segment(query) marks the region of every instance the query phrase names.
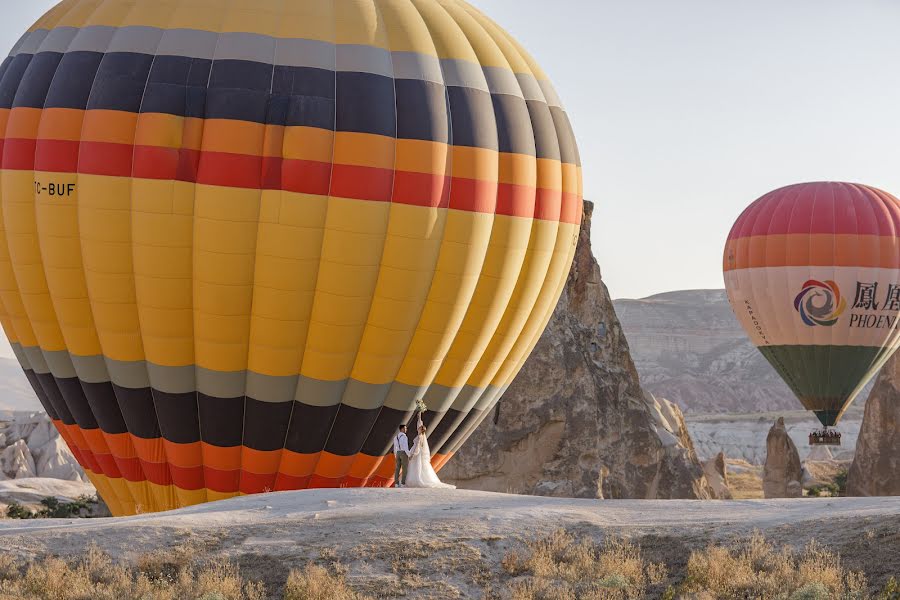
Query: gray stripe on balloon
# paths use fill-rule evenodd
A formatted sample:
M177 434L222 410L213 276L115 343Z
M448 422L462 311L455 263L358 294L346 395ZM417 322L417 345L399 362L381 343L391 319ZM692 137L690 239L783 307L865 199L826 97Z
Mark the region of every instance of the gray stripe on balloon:
M383 384L366 383L350 378L337 381L325 381L298 375L286 376L272 376L244 370L224 372L191 365L177 366L164 366L145 361L120 361L97 355L87 356L71 355L66 351L41 351L38 346L24 347L17 343L13 345L14 354L26 358L19 363L41 374L51 373L58 378L78 378L87 383L104 383L110 381L121 388L136 389L153 388L164 393L181 394L198 392L218 398L232 398L246 396L262 402L273 403L297 401L310 406L328 407L341 403L364 411L385 407L404 412L412 410L417 399L424 399L429 411L445 412L449 409L466 412L487 402L497 389L493 386L479 388L471 386L449 387L438 384L415 386L396 381Z

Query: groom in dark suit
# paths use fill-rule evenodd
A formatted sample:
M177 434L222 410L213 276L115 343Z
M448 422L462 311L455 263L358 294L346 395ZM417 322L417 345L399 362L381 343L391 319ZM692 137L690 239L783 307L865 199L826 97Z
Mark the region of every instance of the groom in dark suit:
M405 486L409 463L410 451L408 438L406 432L408 427L404 424L401 424L398 429L398 433L393 440L393 448L395 459L395 471L394 478L395 482L394 487L401 488Z

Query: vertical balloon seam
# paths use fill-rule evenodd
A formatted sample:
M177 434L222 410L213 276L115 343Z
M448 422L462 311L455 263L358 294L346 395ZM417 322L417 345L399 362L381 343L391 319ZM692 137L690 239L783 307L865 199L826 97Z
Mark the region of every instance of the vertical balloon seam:
M322 449L315 460L311 475L311 483L314 479L318 483L326 477L319 475L320 466L323 458L327 458L329 444L332 440L332 434L341 417L341 409L346 407L345 401L348 389L352 386L352 373L360 352L377 290L377 281L383 267L384 253L387 243L388 232L390 231L390 207L384 225L384 236L382 240L381 255L378 261L376 280L372 287L369 299L366 322L360 329L359 337L356 343L356 353L351 364L339 399L336 406L336 411L329 425L327 434L325 436ZM397 151L396 88L392 62L391 87L393 94L394 110L393 167L391 177L391 192L387 203L392 204L396 181L394 173L396 169ZM387 27L378 8L378 3L374 0L369 0L376 15L376 21ZM390 57L390 45L388 40L387 51ZM336 61L336 73L341 66ZM337 132L337 115L336 113L335 129ZM386 31L380 35L387 36Z
M98 421L95 414L91 414L91 425L96 426L98 435L85 436L85 440L97 458L102 475L106 477L114 495L118 498L122 511L132 514L137 503L129 488L129 484L124 478L117 459L111 452L105 438L105 434ZM68 392L60 388L60 394L66 403L74 403L77 399L69 397L74 393L78 394L85 404L85 408L93 413L93 408L69 354L67 340L58 317L46 272L44 250L40 242L40 229L37 200L30 189L34 228L34 243L37 247L39 268L46 292L46 303L52 315L54 329L58 330L64 349L60 356L65 355L65 361L72 367L77 383L77 391L73 385ZM40 125L46 117L50 93L63 65L62 57L71 47L77 36L76 32L68 41L59 61L56 65L41 103L37 127L34 132L35 148L32 158L32 174L36 176L37 167L38 143ZM95 427L88 427L83 414L79 422L77 411L72 410L76 423L85 432L94 431ZM51 350L43 348L44 344L38 337L38 343L45 358ZM101 456L110 459L106 464L98 461ZM62 373L53 373L54 378L61 377ZM40 51L40 47L35 51L35 57ZM41 48L46 43L42 41Z
M158 501L158 493L168 497L168 492L163 485L153 483L150 474L150 465L145 463L133 442L140 437L132 430L133 424L129 419L125 419L125 411L123 407L130 401L124 394L124 388L120 390L116 385L110 372L110 384L120 408L126 429L125 442L132 448L132 452L143 477L143 481L138 482L144 489L153 510L157 510L161 508ZM133 307L134 316L140 328L140 316L137 304L137 294L134 269L133 254L131 254L131 291L135 300ZM143 372L149 386L149 375L147 371L147 363L142 339L138 331L138 339L142 356L144 360L139 363L139 367ZM110 45L120 36L126 35L128 31L116 26L110 38ZM127 178L128 192L128 205L130 210L132 202L134 183L132 178ZM86 110L82 124L82 130L79 139L84 141L88 114ZM161 465L167 475L163 477L163 482L171 480L170 470L167 461ZM101 342L101 356L108 368L110 360L109 353L104 350ZM135 117L133 124L132 139L136 135L138 119ZM129 253L133 245L133 232L129 230ZM145 91L152 67L152 60L151 65L148 69L147 78L144 83ZM100 68L108 59L108 54L104 53ZM131 227L131 217L129 213L127 226ZM152 405L152 387L148 392ZM159 431L158 420L154 426L155 430ZM137 511L142 513L142 507L138 506ZM79 144L79 163L80 159L81 144ZM96 88L96 78L93 87ZM154 415L157 413L154 406ZM90 96L94 93L92 88ZM80 179L80 174L75 176ZM80 173L81 169L77 169Z
M38 356L34 358L38 358L39 355L41 361L47 369L48 374L49 372L48 380L55 377L46 362L46 358L37 336L37 332L35 330L35 352ZM18 282L19 275L16 272L15 263L12 259L13 252L11 243L9 247L11 263L13 267L13 275L16 280L16 285L21 291L21 287ZM23 299L22 303L23 307L23 312L24 318L28 321L30 326L34 329L27 311L27 307ZM24 70L23 75L27 74L29 68L34 57L33 53ZM18 84L13 95L13 101L10 107L15 107L15 97L18 96L19 91ZM9 214L9 206L5 206L4 215L4 220L11 218ZM11 108L9 119L11 122L19 119L14 119L14 115ZM4 194L4 205L9 202L8 194ZM32 150L31 159L32 157L32 175L33 173L33 166L34 150ZM9 175L4 169L4 180L6 180ZM54 378L54 387L58 388L58 385ZM5 230L10 231L8 225ZM39 48L35 50L35 55L39 49ZM6 187L6 181L4 181L4 187ZM20 78L19 84L21 84L21 80ZM33 190L29 191L33 194ZM64 402L66 400L61 397ZM9 244L9 239L6 240ZM98 470L100 470L98 463Z
M332 2L331 5L333 52L333 90L334 106L332 118L332 135L331 156L328 187L326 195L325 214L323 221L323 231L319 254L319 266L317 270L316 281L313 291L313 298L310 304L309 325L304 343L304 350L298 370L298 377L294 397L288 419L283 449L279 458L275 482L276 489L281 489L281 483L287 475L282 473L285 455L288 450L287 445L293 424L297 403L303 402L303 385L304 371L303 366L308 356L309 340L312 328L317 294L321 277L321 263L325 245L327 233L328 214L331 209L331 203L334 174L334 164L336 148L338 100L338 85L337 80L338 62L337 15Z
M439 459L439 467L444 465L455 448L471 434L490 412L490 408L497 402L502 395L505 388L500 382L493 382L497 390L487 399L488 404L481 414L474 419L471 423L462 425L463 430L455 432L454 439L448 439L449 452ZM527 328L527 324L533 316L529 316L523 324L523 328L519 333L519 339L515 340L511 346L503 363L508 361L513 350L520 342L521 336ZM531 309L531 315L539 308L539 298L535 298L536 302ZM437 448L436 453L440 452L443 448ZM503 364L498 367L497 371L503 368ZM524 57L519 56L519 60L524 60ZM557 234L557 243L560 236ZM470 7L466 9L471 13ZM549 277L549 272L545 278L546 284L546 277Z
M40 402L73 450L73 454L85 461L85 457L79 456L79 450L68 437L67 425L62 422L59 414L51 403L47 393L40 394L39 392L43 385L39 380L35 372L35 368L25 351L16 347L16 343L20 343L23 337L17 330L16 320L11 318L11 312L6 306L7 296L10 292L4 289L0 295L0 303L4 313L10 319L10 323L15 339L10 338L13 349L21 367L30 381L34 380L32 384ZM7 283L14 288L13 292L19 299L18 304L22 303L15 277L6 237L6 226L3 218L2 197L2 190L0 190L0 235L2 235L3 243L0 253L4 262L8 261L9 276L13 279ZM4 85L6 77L10 75L9 70L13 55L25 41L29 34L27 32L14 46L10 56L0 68L0 89ZM7 109L7 118L2 120L2 130L0 130L0 139L5 139L10 109ZM93 473L88 468L86 471L90 478L94 479ZM30 328L30 323L26 318L24 324ZM14 87L18 88L18 81ZM5 288L7 284L0 284ZM34 338L33 331L30 336ZM28 376L31 371L32 377Z
M135 306L139 329L138 334L141 338L145 361L144 367L146 371L150 397L156 422L155 427L159 435L158 447L160 451L166 476L166 485L163 491L171 508L181 507L182 503L178 496L172 465L162 428L159 409L159 399L150 370L150 358L147 354L144 336L146 325L142 323L141 296L138 290L136 260L136 244L134 238L134 228L136 213L134 209L135 195L134 185L133 181L130 187L131 195L131 212L129 216L132 228L131 245ZM151 59L138 108L138 113L135 122L135 139L141 124L141 115L143 114L144 102L157 61L162 42L166 35L167 28L161 31L157 46ZM137 142L132 149L131 168L130 177L134 180L138 176L135 167ZM170 184L174 198L175 184L174 179ZM172 16L170 12L167 25L171 23Z
M251 353L254 304L257 299L255 292L257 260L260 250L259 242L261 233L260 229L263 218L263 205L265 169L265 160L260 160L258 176L259 184L256 194L257 213L256 217L253 256L252 273L250 277L249 306L246 318L247 337L245 342L244 373L241 425L241 438L237 451L236 487L235 494L242 495L242 482L245 476L246 439L248 388L251 375ZM274 97L274 88L275 66L277 62L277 45L273 37L272 44L272 67L268 92L266 102L266 125L269 121ZM264 127L259 149L259 155L263 157L266 153L266 143L269 136L270 128Z
M85 241L82 236L80 222L84 202L79 198L76 207L76 218L73 224L80 247L80 269L83 275L87 297L87 309L97 340L98 347L106 372L107 384L112 391L118 405L119 418L124 422L124 416L121 410L121 403L116 392L106 361L107 354L104 350L102 337L94 315L93 300L91 296L89 278L86 266L83 245ZM150 493L146 481L131 482L126 476L127 469L119 462L125 460L125 457L117 457L110 446L110 452L113 456L114 461L118 464L122 478L134 504L136 513L142 510L140 499L141 494L135 491L142 488L146 493ZM85 99L85 113L80 114L81 120L78 140L84 140L86 117L86 112L95 89L101 68L115 34L115 32L106 43L106 48L101 51L101 58L90 84L90 88ZM76 184L81 183L78 166L81 161L81 155L83 147L80 141L76 150L74 176ZM93 412L96 414L100 412L94 408L91 396L77 368L76 373ZM106 431L98 418L98 425L103 433L104 438L112 434ZM51 297L53 297L52 287L48 278L48 287ZM126 444L134 448L129 437ZM75 36L74 41L83 30L79 30ZM70 351L71 345L67 342L67 350ZM98 5L94 10L100 10Z
M460 336L460 332L468 331L472 320L478 317L473 311L473 301L479 298L486 285L485 281L494 278L486 272L491 260L510 261L509 250L497 257L505 249L498 244L505 231L516 226L515 217L507 217L511 222L498 226L498 220L504 219L495 209L484 260L479 267L480 271L471 300L446 356L453 356L454 349L467 351L470 358L479 343L483 343L482 355L494 336L502 318L503 311L495 310L497 317L491 317L491 322L482 321L484 341L470 340L468 335ZM494 95L484 64L485 58L479 52L475 37L484 42L494 44L492 39L468 13L462 12L459 5L453 2L438 2L441 7L456 25L478 62L478 66L494 105L491 114L492 120L495 125L492 132L496 135L495 144L498 149L496 157L497 169L494 174L499 184L502 170L502 148L500 137L501 120L497 112L503 110L493 102ZM459 405L458 411L442 436L434 440L434 452L439 451L443 436L450 436L472 418L478 399L485 391L468 385L468 379L479 361L468 360L450 368L445 361L434 377L437 382L450 376L447 369L452 369L453 386L459 386L462 390L471 389L471 397ZM495 293L494 299L505 308L508 304L514 288L510 286L508 295L501 301ZM517 274L521 269L524 255L518 263ZM449 409L459 402L459 394ZM466 366L465 362L473 362L472 366ZM494 196L495 208L498 197ZM449 380L444 385L451 385Z
M440 234L440 242L438 250L434 254L434 260L431 267L432 277L427 289L422 297L419 315L414 326L410 330L403 356L398 362L387 391L386 395L366 432L360 449L350 464L349 470L340 480L340 485L346 484L354 475L354 466L361 461L361 454L370 440L371 435L384 413L387 399L391 397L391 392L402 382L398 380L413 344L434 289L434 282L438 277L437 268L440 262L441 250L446 249L445 240L448 208L443 206L442 200L434 210L444 212L443 225ZM452 138L449 134L451 126L449 99L446 88L446 83L442 71L441 82L444 99L444 117L447 121L448 130L447 151L444 168L444 177L449 181L445 192L448 204L450 195L452 160ZM377 470L383 458L386 448L382 448L377 456L373 456L374 461L368 469L368 476L361 479L365 486ZM424 27L428 29L427 23L415 3L408 3ZM409 384L421 388L417 395L424 396L430 387L430 382L424 382ZM399 116L397 109L396 79L394 80L395 96L395 119L399 129ZM438 55L432 37L430 41L436 57ZM393 62L393 44L390 44L391 57ZM390 32L386 32L390 41Z
M508 348L504 353L502 349L495 351L503 353L503 358L494 366L486 367L494 373L485 377L485 385L478 385L470 379L481 369L485 360L491 360L490 353L497 339L496 336L491 340L477 364L467 383L472 386L482 390L473 408L477 410L478 406L483 400L487 403L475 417L471 424L461 424L463 431L461 437L466 438L468 432L474 429L473 425L477 426L489 412L491 407L499 398L501 394L497 393L497 389L493 389L492 380L508 359L518 338L522 334L529 317L525 317ZM498 324L498 331L509 327L510 311L516 309L516 302L524 307L522 286L526 283L522 279L520 271L509 303L504 311ZM517 57L509 57L496 37L496 31L491 31L473 14L473 10L468 5L460 4L472 16L512 67L512 58L523 60L521 56ZM531 228L529 232L529 247L536 234L535 228L542 226L532 214ZM534 265L528 263L534 260L533 253L526 252L525 259L522 266L522 270ZM537 144L537 134L532 121L531 126L531 137L533 144ZM529 310L529 315L535 310L539 292L539 287ZM547 270L552 256L552 252L548 258L548 264L544 271L544 282L552 274ZM559 221L557 222L556 232L554 236L554 247L558 240ZM517 79L517 88L524 101L525 96L520 84ZM535 192L534 203L536 213L538 208L537 199L537 192ZM439 453L442 447L436 446L435 453ZM539 168L535 158L535 169ZM538 171L534 177L539 177ZM499 354L494 358L500 358Z
M201 185L199 175L202 159L198 159L196 165L198 175L192 185L193 192L192 233L191 275L192 279L191 301L192 321L194 388L194 394L199 440L199 456L202 463L199 471L203 482L203 497L209 502L211 489L206 458L207 452L204 445L203 418L201 403L201 361L198 343L198 301L197 280L199 249L198 244L198 193ZM210 87L216 63L227 11L227 3L218 13L220 18L214 31L216 41L211 54L209 70L203 96L204 99L199 146L202 149L209 133L207 126ZM233 4L233 0L226 1Z

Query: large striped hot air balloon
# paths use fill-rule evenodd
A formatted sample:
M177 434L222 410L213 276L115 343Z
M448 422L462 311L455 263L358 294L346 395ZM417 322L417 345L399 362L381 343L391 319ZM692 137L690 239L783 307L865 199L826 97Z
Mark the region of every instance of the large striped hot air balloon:
M506 32L462 0L64 0L24 35L0 69L2 156L0 283L3 326L39 398L115 515L160 510L248 493L325 486L380 486L391 482L390 440L399 423L409 419L417 399L425 399L435 466L440 468L487 414L524 362L550 317L571 264L582 210L579 158L569 121L543 71Z
M740 215L729 234L724 253L724 280L731 306L751 340L778 372L806 409L813 411L825 428L836 424L849 404L900 344L900 202L888 193L863 185L829 182L794 185L773 191L754 202Z

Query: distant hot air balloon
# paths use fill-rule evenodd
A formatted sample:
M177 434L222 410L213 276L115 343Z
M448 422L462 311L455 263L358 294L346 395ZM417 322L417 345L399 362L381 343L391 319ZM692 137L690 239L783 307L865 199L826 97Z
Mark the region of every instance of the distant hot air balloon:
M792 185L772 192L755 201L740 215L729 234L724 253L724 280L731 306L752 342L770 362L807 409L813 411L825 428L835 425L849 404L900 344L900 202L888 193L863 185L829 182ZM811 441L840 440L835 434L811 436Z
M114 514L168 509L247 493L326 486L381 486L390 483L393 458L386 456L398 424L410 418L417 399L425 399L435 467L445 463L496 403L526 359L549 319L572 262L582 210L579 157L569 120L544 72L506 32L462 0L64 0L23 36L0 69L0 134L2 138L0 277L1 323L39 398Z

